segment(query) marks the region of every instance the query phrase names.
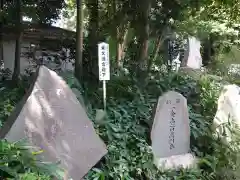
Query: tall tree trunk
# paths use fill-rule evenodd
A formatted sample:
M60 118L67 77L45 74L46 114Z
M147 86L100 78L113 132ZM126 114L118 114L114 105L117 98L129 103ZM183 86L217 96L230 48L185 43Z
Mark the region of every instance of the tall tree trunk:
M213 55L212 52L212 47L213 45L211 36L209 35L210 36L206 38L203 43L203 65L205 66L209 66L207 65L211 64L212 56Z
M76 0L77 9L76 30L76 56L75 65L75 69L74 74L75 72L75 77L80 81L82 81L83 71L82 65L82 61L83 43L83 4L82 0Z
M2 62L3 63L4 63L3 54L3 19L4 18L0 17L0 67ZM3 10L4 0L0 0L0 12L4 11Z
M116 44L115 48L116 52L116 65L119 69L120 68L123 66L123 60L125 56L125 52L124 51L126 47L127 43L127 38L129 30L130 24L130 23L128 19L128 15L123 15L125 10L125 9L129 8L126 6L129 4L119 4L117 0L113 0L111 4L112 8L112 14L115 16L108 19L113 19L112 25L115 25L110 29L114 29L113 38L115 40ZM117 17L120 15L118 15L121 11L121 17ZM120 8L119 10L120 6L124 6L121 9Z
M22 24L21 6L21 0L16 0L15 9L16 7L16 24L17 34L15 48L15 57L14 66L14 70L13 74L12 79L14 82L18 82L20 73L20 64L21 48L22 31L21 23Z
M162 34L160 37L159 35L156 41L155 45L152 55L153 56L149 59L148 64L148 73L150 72L153 62L155 62L158 56L159 51L162 43L163 43L163 41Z
M87 4L86 4L89 11L89 22L88 33L89 31L88 38L88 43L89 43L87 48L88 52L88 62L84 62L86 63L84 64L87 68L84 67L84 69L88 70L89 73L91 73L90 75L93 82L96 83L98 79L98 53L97 46L99 39L99 30L98 19L99 21L98 12L98 0L88 0Z
M208 38L206 38L203 44L203 64L204 66L208 66L209 64L213 63L215 54L215 49L217 48L214 48L214 42L216 39L214 38L217 38L212 35L214 34L210 34Z
M129 22L126 26L125 24L126 27L124 27L124 24L122 29L121 31L119 27L117 27L117 53L116 58L118 67L121 68L123 64L123 61L125 57L125 50L127 43L127 38L129 30Z
M139 35L139 43L140 47L139 58L138 57L139 63L139 71L140 75L144 75L143 74L142 72L147 70L148 53L148 49L149 31L149 15L151 7L151 0L141 0L140 3L141 3L140 6L139 14L140 12L139 21L142 22L142 23L139 30L140 34Z

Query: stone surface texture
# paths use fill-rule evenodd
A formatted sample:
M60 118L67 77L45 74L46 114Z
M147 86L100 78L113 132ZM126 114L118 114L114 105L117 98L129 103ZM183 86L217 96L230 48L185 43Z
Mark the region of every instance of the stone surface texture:
M6 135L5 138L11 142L19 140L27 137L27 139L31 144L36 146L43 150L43 154L42 157L44 161L51 162L56 162L60 160L62 169L63 167L69 176L68 179L79 180L107 153L106 146L96 133L92 123L87 116L86 112L64 80L53 71L50 70L44 66L41 66L38 71L37 77L34 85L28 96L26 97L26 101L24 105L23 104L20 111L18 108L19 113L13 113L13 116L16 116L14 121Z
M190 36L189 38L188 36L188 48L185 54L183 65L184 66L194 69L200 69L202 65L202 59L200 51L201 45L199 40L194 37Z
M167 158L171 157L185 154L189 153L190 149L190 134L189 117L187 105L187 101L185 97L178 93L173 91L169 91L159 98L155 113L154 121L152 127L151 134L152 148L154 156L155 162L160 162L159 158Z

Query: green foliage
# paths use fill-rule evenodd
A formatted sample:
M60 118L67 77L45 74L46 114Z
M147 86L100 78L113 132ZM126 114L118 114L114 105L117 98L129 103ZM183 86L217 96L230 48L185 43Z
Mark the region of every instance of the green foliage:
M216 100L223 83L207 76L202 77L196 80L190 77L172 73L168 74L154 72L144 81L129 75L118 72L118 75L114 75L107 85L107 116L100 109L102 105L102 88L97 89L85 81L84 88L73 78L72 74L63 75L70 87L80 90L75 92L81 104L85 104L89 115L93 119L96 130L108 146L108 154L85 178L90 180L127 179L162 179L169 180L176 179L229 180L236 179L233 172L236 168L237 140L228 145L224 144L214 135L211 126L216 110ZM93 32L85 42L84 46L88 47L90 43L94 49L98 40L109 40L112 59L118 54L116 46L123 37L124 33L117 34L117 29L122 31L129 27L129 32L126 45L123 49L126 53L124 67L128 67L132 76L137 70L131 67L138 67L142 52L151 51L150 57L157 55L158 61L162 60L159 54L163 55L162 50L166 51L160 43L160 50L155 50L157 46L156 39L162 37L162 42L174 32L178 33L182 39L189 34L203 38L213 35L217 37L214 45L222 45L224 50L234 44L238 45L240 3L236 1L228 1L207 0L192 2L188 0L176 1L177 0L168 1L158 0L154 1L146 0L112 0L97 1L87 0L83 2L89 6L84 9L84 25L88 25ZM152 163L152 154L150 144L150 133L155 105L159 96L169 90L175 90L187 97L191 122L191 150L199 159L199 168L174 172L159 172ZM33 19L33 22L48 23L57 18L60 11L64 5L63 1L45 1L23 0L22 10L23 14ZM0 126L2 125L25 92L25 84L21 87L13 89L7 86L0 86ZM13 1L6 1L0 15L5 24L15 23L15 9ZM225 67L222 62L227 60L225 56L211 62L212 71L217 72L232 83L240 84L238 79L226 77ZM65 17L70 20L65 22L71 29L75 28L74 18L76 14L74 0L66 0L67 6L62 12ZM28 170L20 172L23 179L38 179L38 168L34 174L30 169L36 165L27 166L26 162L18 159L22 167ZM87 52L84 48L84 60L88 59L89 69L85 68L89 73L93 68L91 58L87 58L88 53L97 50L91 49ZM10 175L15 167L6 166ZM149 13L146 4L151 4L151 10ZM148 43L150 47L143 48ZM8 158L12 153L6 153ZM15 175L20 173L16 170ZM88 19L92 20L87 24ZM84 100L80 96L84 96Z
M63 174L58 168L55 164L45 163L40 161L37 156L43 152L41 151L34 151L30 152L29 149L34 150L32 149L37 149L36 148L28 146L27 143L22 142L24 141L13 143L9 143L4 140L0 140L0 177L8 178L21 179L41 179L45 180L50 179L50 176L53 175L59 178L60 180L63 176Z
M234 141L229 145L225 144L215 136L211 128L212 121L215 115L217 106L216 102L222 85L226 83L207 76L204 76L197 80L185 75L184 76L172 73L170 74L162 74L158 72L149 77L145 86L142 86L135 78L124 75L113 76L107 87L108 96L107 109L107 116L99 122L91 116L95 124L96 130L108 146L108 153L102 161L91 170L85 178L88 180L105 180L114 179L118 180L137 179L139 180L144 179L159 179L170 180L174 179L229 180L235 179L236 161L236 155L238 151L238 140ZM199 159L199 168L186 170L163 172L158 171L153 164L153 159L150 144L150 133L153 117L154 106L159 96L169 90L176 90L185 96L188 100L190 118L191 134L191 150ZM89 114L99 113L98 110L102 105L102 89L92 91L88 90L83 92L84 98L92 104L85 104L91 106Z
M25 93L26 93L31 82L32 82L33 74L26 75L22 75L21 77L21 81L19 82L17 87L14 85L12 83L10 79L11 75L11 71L7 70L0 70L0 95L1 93L0 100L0 127L2 126L2 122L3 124L7 119L17 104L23 97Z
M0 94L1 92L0 101L0 127L1 127L3 122L5 122L7 118L8 118L15 107L17 103L18 103L25 93L23 88L15 88L13 89L9 87L5 86L4 86L0 88Z
M22 0L21 7L22 15L32 19L32 22L37 23L50 24L56 20L58 18L60 11L64 6L65 5L64 0L41 0L37 1L33 0ZM3 24L6 25L14 25L16 22L16 11L15 2L11 0L9 1L3 0L5 1L3 5L2 16Z
M216 110L216 101L222 86L225 82L213 78L209 76L203 76L197 80L186 75L182 75L173 73L167 74L156 72L152 72L144 85L137 79L122 73L113 76L111 81L107 83L107 115L103 117L104 114L99 113L102 106L102 88L96 91L84 83L84 88L78 83L71 73L63 73L62 75L71 88L79 89L79 98L82 94L90 118L94 121L95 128L97 132L105 142L108 148L108 154L89 172L85 178L86 180L135 179L142 180L149 179L162 179L167 180L178 179L225 180L235 180L236 158L238 150L239 139L235 140L229 145L224 143L214 135L211 126ZM153 117L154 107L159 96L169 90L176 90L185 96L188 100L190 118L191 134L191 150L199 159L199 168L186 170L161 172L153 165L153 158L150 143L150 134ZM0 151L1 159L11 162L17 158L17 163L7 163L7 166L3 166L5 174L12 175L17 175L24 179L48 179L52 172L56 172L45 164L41 166L35 164L36 157L27 155L24 147L2 141L2 151ZM11 104L11 108L15 106L14 94L15 95L24 93L19 89L9 91L4 91L5 95L4 103ZM8 115L2 107L1 112L6 118ZM101 118L94 119L96 111ZM29 158L33 160L33 163L29 163ZM40 178L39 173L44 175Z

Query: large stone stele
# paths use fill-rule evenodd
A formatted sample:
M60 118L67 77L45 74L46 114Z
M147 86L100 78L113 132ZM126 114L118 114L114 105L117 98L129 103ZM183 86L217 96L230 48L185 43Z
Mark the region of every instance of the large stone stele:
M230 84L232 85L228 85L224 86L220 94L218 101L218 108L215 116L213 122L213 127L216 133L224 140L229 143L231 140L231 133L226 125L230 124L229 123L229 122L236 127L240 128L240 110L239 112L240 104L240 87L234 84Z
M28 93L23 99L8 120L0 132L0 138L4 137L11 142L19 140L26 137L31 144L42 149L43 151L43 160L49 162L54 162L61 161L60 167L62 167L68 175L68 179L79 180L107 153L106 147L95 131L92 123L88 118L86 113L74 94L61 77L60 77L54 72L43 66L42 66L37 70L35 82Z
M223 142L228 144L229 145L230 145L233 137L232 135L233 135L229 128L227 126L231 123L231 127L240 128L240 87L234 84L230 84L232 85L228 85L224 86L220 94L218 101L218 108L215 116L213 122L213 128L215 131L217 136L221 138ZM240 178L240 152L237 153L236 164L236 168L235 175Z
M202 59L200 51L201 45L200 41L197 38L193 37L188 37L188 43L187 50L185 52L184 59L182 65L184 68L185 66L194 69L200 69L202 65Z
M231 134L227 127L225 125L229 122L233 123L238 126L239 129L240 125L240 110L239 112L240 104L240 89L237 85L231 84L232 85L227 85L223 87L223 90L222 90L218 100L218 107L213 123L213 127L220 136L224 135L226 139L224 140L230 141L231 139Z
M187 100L182 95L178 93L173 91L169 91L159 98L155 112L155 115L151 133L152 148L154 156L154 162L156 166L160 169L172 169L185 168L192 167L195 163L195 159L193 155L189 153L190 149L190 134L189 117L187 105Z

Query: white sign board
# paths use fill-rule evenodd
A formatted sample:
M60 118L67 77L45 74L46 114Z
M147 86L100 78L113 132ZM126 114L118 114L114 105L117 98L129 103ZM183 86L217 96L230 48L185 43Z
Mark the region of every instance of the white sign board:
M109 45L107 43L103 42L98 44L98 58L99 74L99 80L101 81L110 80L110 70L109 53Z

